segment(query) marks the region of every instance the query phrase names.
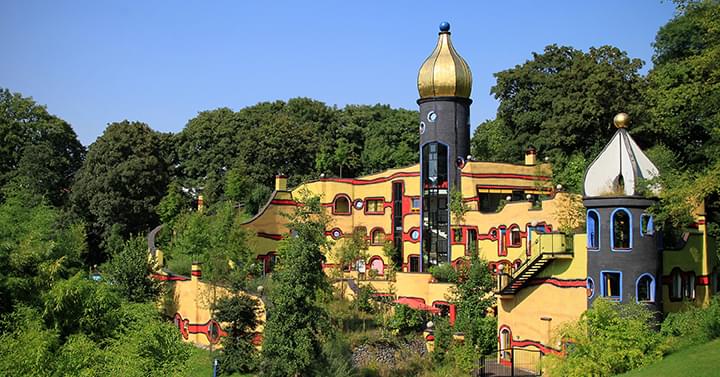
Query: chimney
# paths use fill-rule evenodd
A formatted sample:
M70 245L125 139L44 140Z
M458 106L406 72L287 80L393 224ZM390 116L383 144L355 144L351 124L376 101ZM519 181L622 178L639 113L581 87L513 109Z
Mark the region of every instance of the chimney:
M283 174L277 174L275 178L275 191L287 191L287 176Z
M204 199L203 195L198 195L197 204L197 211L199 212L203 212L204 206Z
M534 148L531 144L527 149L525 153L525 165L531 165L529 166L536 165L536 163L537 155L535 147Z
M201 267L202 263L197 261L192 262L191 273L191 281L200 281L202 276L202 272Z

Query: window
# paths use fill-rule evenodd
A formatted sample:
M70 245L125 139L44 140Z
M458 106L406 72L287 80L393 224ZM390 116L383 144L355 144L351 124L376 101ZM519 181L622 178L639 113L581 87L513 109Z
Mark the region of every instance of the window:
M671 277L670 299L676 301L682 299L683 281L681 271L677 268L672 270Z
M689 272L686 277L685 282L684 297L690 300L694 300L695 298L695 283L696 277L694 272Z
M477 230L475 229L468 229L467 234L467 240L466 255L477 255L478 249Z
M485 213L496 213L504 199L507 194L497 193L479 193L479 204L480 212Z
M420 272L420 267L419 269L420 263L420 257L417 255L412 255L408 257L409 261L409 272Z
M655 282L653 277L650 273L645 273L639 277L636 283L636 301L641 303L642 302L650 303L655 302Z
M436 308L440 310L439 316L444 317L448 317L450 313L450 304L446 302L442 301L435 301L437 302L433 302L432 307Z
M500 333L500 346L501 358L506 360L510 359L512 352L509 350L512 346L512 339L510 330L507 328L503 328Z
M592 278L588 277L586 281L587 296L589 300L590 299L593 297L595 288L594 286L594 282Z
M345 196L339 196L335 198L334 204L333 206L334 214L350 214L351 209L350 204L350 200Z
M369 213L384 213L384 201L381 199L367 199L366 202L366 212Z
M587 249L599 250L599 241L600 227L599 216L597 211L591 210L587 214Z
M611 299L611 300L622 301L622 273L614 271L601 271L601 283L602 281L601 290L602 296Z
M629 251L631 249L632 239L631 228L632 230L631 217L629 211L622 209L617 209L612 213L611 234L612 249L615 250Z
M411 199L411 209L414 210L420 210L421 200L419 197L414 197L412 198Z
M377 228L372 231L371 238L371 243L374 245L383 245L385 241L385 234L383 229L381 228Z
M654 230L653 217L649 215L645 214L644 213L641 217L640 229L641 235L642 236L653 236L654 234Z
M510 246L517 247L521 246L521 234L520 229L516 226L515 226L511 228Z
M460 228L454 228L453 231L453 242L456 243L461 243L463 242L463 238L462 229Z
M378 275L383 275L384 273L384 263L383 261L380 257L376 256L372 258L370 265L370 269L376 271Z

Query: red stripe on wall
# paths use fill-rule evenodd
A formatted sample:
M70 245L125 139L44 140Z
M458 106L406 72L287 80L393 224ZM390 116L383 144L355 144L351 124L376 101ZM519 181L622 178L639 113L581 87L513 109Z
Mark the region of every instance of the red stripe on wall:
M273 234L262 232L257 232L257 237L265 238L275 240L280 240L282 239L282 235L277 234Z
M462 173L462 177L479 178L495 178L512 179L535 180L549 181L552 177L544 176L539 176L518 174L502 173Z
M274 205L284 205L297 206L298 204L296 201L292 200L277 199L273 199L270 203Z
M343 178L322 178L318 181L323 182L330 182L347 183L355 185L363 185L379 183L385 182L401 177L416 177L420 175L419 172L399 172L386 177L380 177L373 179L365 179Z
M176 275L169 275L153 274L151 277L156 280L163 281L185 281L189 280L189 278L184 276Z
M566 288L586 288L587 285L585 280L576 279L568 280L559 279L553 278L537 278L529 281L527 285L536 285L549 284L557 287Z
M539 342L531 340L512 340L512 346L522 347L526 347L531 346L538 348L545 355L549 354L560 355L563 353L559 350L557 350L550 347L546 346Z

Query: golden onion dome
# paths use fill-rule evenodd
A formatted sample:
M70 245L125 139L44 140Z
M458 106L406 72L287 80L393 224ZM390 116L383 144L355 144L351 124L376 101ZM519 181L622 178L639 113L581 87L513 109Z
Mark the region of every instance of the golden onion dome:
M434 50L421 66L418 76L418 91L421 98L448 96L461 97L469 98L472 87L472 74L466 62L455 50L450 40L449 23L444 22L440 24L440 30L437 44Z

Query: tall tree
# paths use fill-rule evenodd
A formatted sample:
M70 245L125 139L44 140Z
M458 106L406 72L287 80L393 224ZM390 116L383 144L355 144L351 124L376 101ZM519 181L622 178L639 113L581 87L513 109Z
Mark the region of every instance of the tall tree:
M285 238L277 251L283 256L273 276L274 284L270 294L270 302L263 346L261 372L261 376L312 376L318 374L316 368L322 364L322 341L329 338L329 329L328 314L318 302L318 292L323 291L328 292L329 286L321 266L321 259L327 247L327 240L324 234L328 219L319 198L316 196L303 199L303 205L298 207L290 217L288 227L293 230L293 235Z
M64 205L75 174L82 162L85 151L69 124L57 117L49 114L45 107L37 104L30 98L23 97L18 93L12 93L6 89L0 88L0 159L0 187L6 185L9 181L18 177L24 177L23 183L35 192L45 196L55 205Z
M151 129L145 123L124 121L110 124L101 136L90 147L85 161L78 173L71 197L75 211L86 219L92 248L91 260L98 261L105 258L99 252L98 246L111 235L114 228L122 237L127 237L131 234L143 234L158 223L158 218L155 208L164 195L169 182L167 161L163 151L159 134Z
M533 145L541 154L551 157L555 170L561 172L564 168L564 163L573 152L580 151L588 159L597 154L615 130L612 126L613 115L621 111L633 114L634 124L643 125L645 120L641 96L644 81L638 71L643 65L642 60L629 58L625 52L610 46L592 48L587 52L564 46L550 45L541 53L533 53L533 58L523 64L495 74L497 82L490 92L500 101L496 121L487 124L489 135L485 136L483 126L476 131L474 145L476 155L486 156L495 161L521 162L526 147ZM643 127L634 127L634 131L642 133Z

